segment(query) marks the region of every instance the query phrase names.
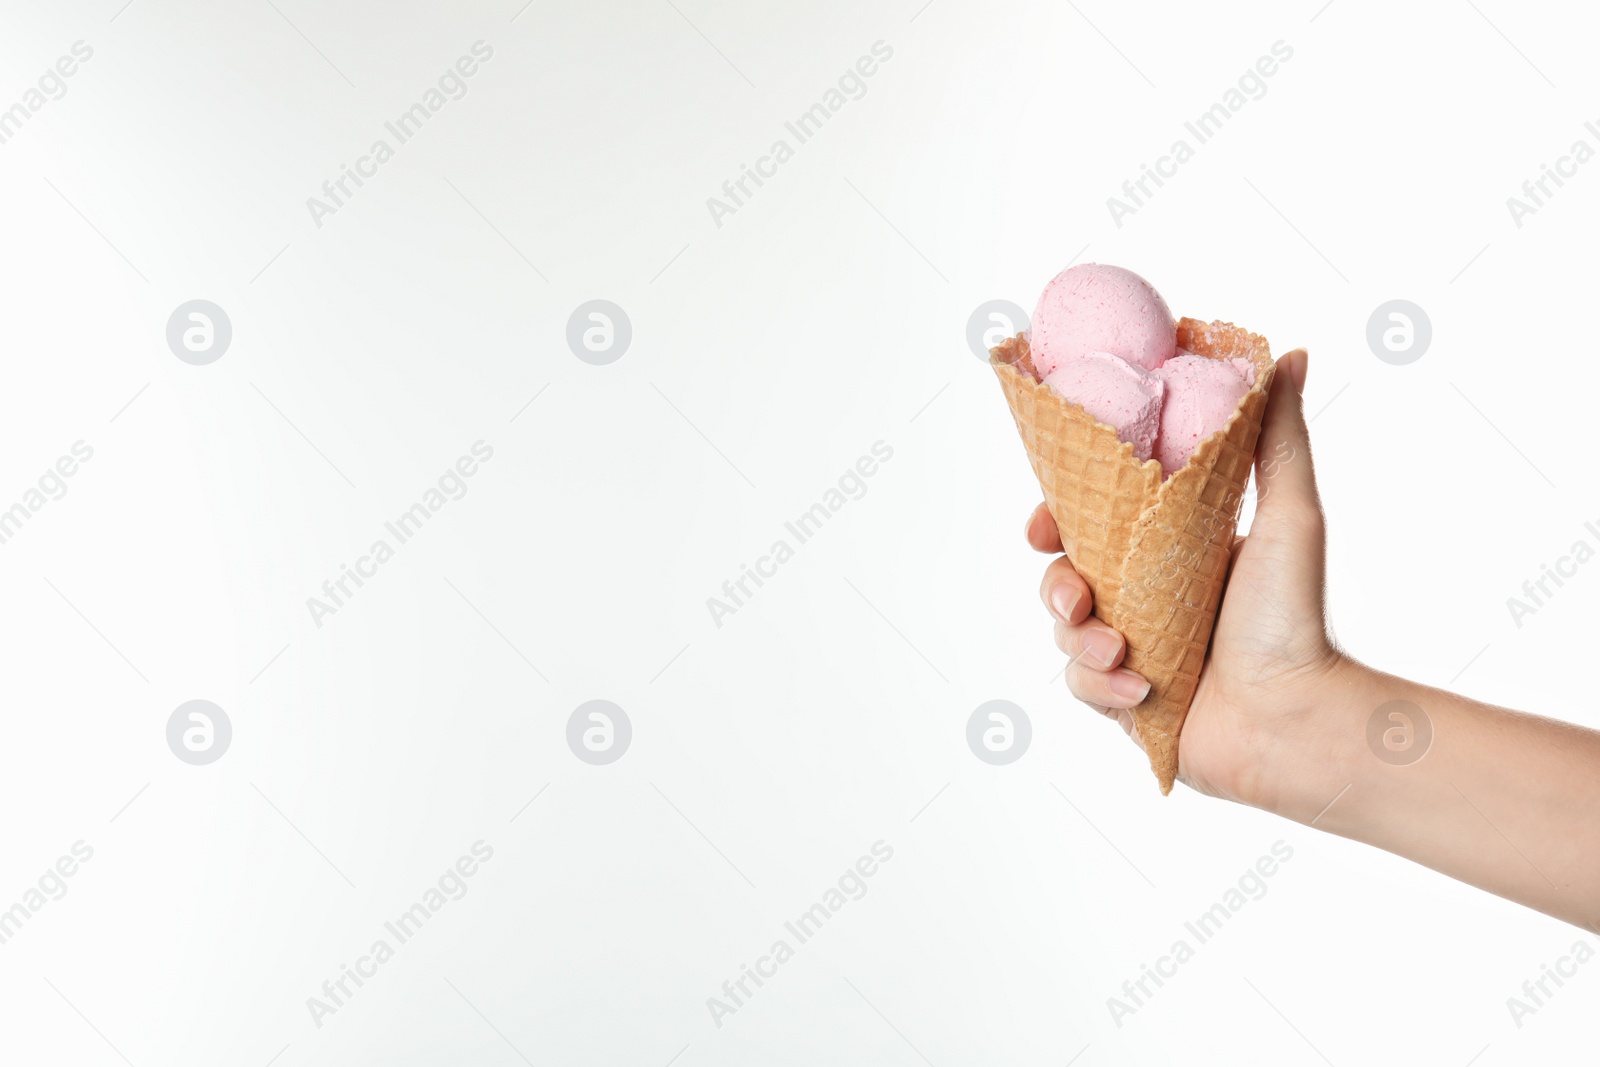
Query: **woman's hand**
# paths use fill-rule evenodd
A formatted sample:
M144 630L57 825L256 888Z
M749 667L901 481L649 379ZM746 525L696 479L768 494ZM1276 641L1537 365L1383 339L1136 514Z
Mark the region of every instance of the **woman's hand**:
M1338 651L1324 617L1324 530L1301 403L1307 356L1297 351L1280 359L1257 453L1258 508L1248 537L1236 540L1230 574L1196 695L1180 736L1179 778L1197 791L1246 803L1391 852L1599 933L1600 929L1600 731L1484 704L1366 668ZM1145 696L1145 681L1119 666L1125 647L1122 637L1092 616L1089 589L1064 556L1047 568L1041 595L1056 620L1056 642L1072 659L1066 675L1072 692L1137 735L1129 710ZM1042 504L1028 521L1027 540L1039 551L1061 552L1055 524ZM1389 750L1374 739L1373 725L1404 731L1404 745Z
M1280 358L1257 452L1258 509L1249 535L1236 540L1230 574L1197 692L1181 734L1179 778L1196 791L1270 808L1279 800L1279 784L1269 770L1280 766L1273 758L1280 739L1291 736L1301 745L1332 725L1312 712L1318 688L1349 665L1333 644L1325 623L1323 595L1325 537L1301 399L1307 368L1307 353L1298 350ZM1056 644L1070 657L1066 681L1075 696L1115 720L1138 741L1130 710L1144 698L1149 683L1120 665L1126 648L1122 636L1092 615L1091 592L1064 555L1048 565L1040 596L1055 619ZM1058 553L1063 549L1054 521L1042 503L1027 522L1027 540L1038 551Z

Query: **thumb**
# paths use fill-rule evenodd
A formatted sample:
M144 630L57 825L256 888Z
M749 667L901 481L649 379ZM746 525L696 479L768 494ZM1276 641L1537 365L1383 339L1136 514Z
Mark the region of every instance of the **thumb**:
M1258 504L1253 530L1284 534L1322 526L1322 513L1314 475L1308 430L1304 416L1302 394L1308 368L1308 353L1299 348L1279 358L1257 449L1255 466Z

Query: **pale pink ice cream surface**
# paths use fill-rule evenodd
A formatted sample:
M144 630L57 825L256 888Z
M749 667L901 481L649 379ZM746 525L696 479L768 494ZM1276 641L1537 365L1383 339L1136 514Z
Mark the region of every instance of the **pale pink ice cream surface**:
M1080 358L1065 361L1043 381L1056 392L1078 404L1091 416L1117 430L1119 439L1133 443L1134 454L1142 461L1152 458L1160 427L1164 385L1159 371L1146 371L1109 353L1092 352Z
M1201 441L1223 427L1254 380L1254 367L1245 359L1222 361L1181 352L1153 372L1166 386L1155 453L1167 477L1182 468Z
M1168 306L1157 291L1141 277L1123 268L1099 264L1081 264L1061 272L1044 289L1032 319L1030 347L1034 364L1042 379L1067 361L1096 353L1109 353L1146 370L1154 370L1176 352L1176 324Z
M1119 267L1084 263L1061 272L1046 287L1033 316L1029 340L1033 365L1041 380L1061 397L1082 407L1091 417L1114 428L1120 440L1130 442L1138 460L1158 459L1167 477L1183 467L1200 443L1223 427L1255 380L1255 368L1247 359L1215 360L1177 350L1176 325L1166 302L1143 278Z

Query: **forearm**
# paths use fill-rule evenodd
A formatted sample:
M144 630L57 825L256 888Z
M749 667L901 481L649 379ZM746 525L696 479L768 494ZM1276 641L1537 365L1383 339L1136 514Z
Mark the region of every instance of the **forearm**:
M1348 663L1327 679L1310 714L1291 726L1294 737L1281 741L1272 762L1281 769L1262 796L1263 806L1294 820L1388 850L1456 878L1580 926L1600 931L1600 733L1569 724L1487 705Z

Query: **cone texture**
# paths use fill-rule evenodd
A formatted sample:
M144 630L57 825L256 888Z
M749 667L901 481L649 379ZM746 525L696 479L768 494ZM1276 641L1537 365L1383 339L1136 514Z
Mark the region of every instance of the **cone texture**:
M1151 681L1151 691L1131 713L1163 794L1169 793L1177 775L1180 731L1196 690L1227 574L1239 514L1251 470L1274 367L1266 340L1226 322L1203 323L1186 317L1177 324L1178 349L1217 360L1246 358L1255 366L1255 381L1224 428L1202 442L1183 468L1164 481L1159 461L1137 461L1130 443L1037 380L1024 334L991 349L991 360L1070 560L1092 590L1095 616L1122 633L1128 646L1124 665Z

